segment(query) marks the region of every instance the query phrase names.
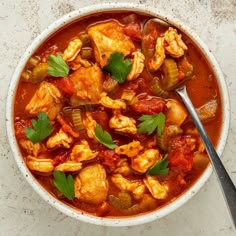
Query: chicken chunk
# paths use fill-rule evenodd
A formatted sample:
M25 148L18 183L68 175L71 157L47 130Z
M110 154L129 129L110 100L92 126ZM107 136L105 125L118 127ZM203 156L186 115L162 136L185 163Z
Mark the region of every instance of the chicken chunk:
M168 107L166 114L166 122L171 125L176 125L181 126L183 122L184 122L188 115L188 114L185 108L181 103L176 100L169 100L166 104L167 109Z
M137 156L140 151L143 150L143 146L141 145L139 141L135 141L131 142L125 145L120 146L115 149L115 152L120 155L125 155L129 157L133 157Z
M136 134L137 132L137 127L135 125L136 121L132 118L122 115L120 111L119 110L115 110L114 112L114 116L110 119L109 124L110 128L114 129L119 132L130 134Z
M218 106L217 100L213 99L209 101L202 106L196 109L197 112L199 117L201 120L202 121L208 121L214 119L216 117L216 113Z
M184 55L184 51L187 50L187 47L183 41L181 37L182 37L181 34L178 34L176 29L169 27L169 28L165 33L164 37L165 41L167 44L167 46L165 46L165 49L171 56L176 58L180 57Z
M137 181L132 180L132 181L125 178L120 174L114 174L113 176L112 174L111 180L117 188L123 191L129 191L133 193L133 197L136 199L140 199L142 198L144 193L146 189L146 188L142 181L137 180Z
M99 103L100 99L100 94L102 93L103 87L102 81L103 75L101 68L96 65L86 68L82 67L74 72L75 73L72 73L70 77L74 85L76 92L71 98L71 103L73 103L73 99L77 101L77 105L92 104L94 104Z
M25 152L29 154L29 155L38 156L39 152L43 149L44 149L41 143L37 143L33 144L33 142L27 139L20 139L19 142L20 146L25 150L23 151L27 151Z
M155 47L155 51L154 56L150 59L148 63L148 67L150 71L155 71L159 69L163 63L165 58L164 40L164 38L162 37L158 37L156 43Z
M54 169L53 161L52 159L48 159L44 158L44 159L39 158L35 158L35 157L29 155L26 160L26 163L29 169L31 170L40 172L45 173L49 173L53 171Z
M126 56L131 53L135 50L135 46L129 36L125 35L123 27L115 21L110 21L108 22L102 23L91 26L88 30L88 34L90 38L94 48L94 52L96 61L97 62L101 65L101 67L105 66L107 63L108 59L113 52L120 52L124 54L124 56Z
M63 57L64 61L69 62L74 60L80 51L82 47L82 41L80 39L76 38L71 41L70 41L68 46L65 50L62 57Z
M168 186L163 184L163 185L158 181L157 177L151 176L149 175L148 174L144 180L144 182L150 192L155 199L166 199L168 195Z
M80 57L82 56L78 55L74 60L68 63L70 68L73 70L77 70L81 67L83 67L87 68L92 66L92 64L87 60Z
M99 164L93 164L82 169L78 175L76 177L74 183L75 197L84 202L97 205L100 204L106 200L108 191L108 182L106 178L106 173L104 168Z
M55 148L61 147L66 148L70 148L70 144L73 142L73 138L66 133L61 129L60 128L59 132L58 132L54 135L49 137L49 138L46 144L48 149L49 147L50 149Z
M132 61L132 67L130 72L127 77L128 82L129 81L137 79L142 72L144 67L144 62L145 58L143 54L142 53L137 51L138 52L133 52L132 55L134 57Z
M120 159L115 170L114 169L113 173L121 174L125 176L129 175L131 172L131 170L128 163L126 158L121 158L123 159Z
M63 97L60 91L53 84L46 82L41 82L40 86L33 96L30 101L27 105L26 108L26 112L27 112L31 115L36 116L40 112L45 112L51 120L54 120L57 115L61 109L62 107L62 99Z
M105 92L104 91L101 95L100 103L105 107L113 109L126 109L126 103L124 101L120 100L114 100L107 96Z
M86 130L87 130L87 134L89 138L93 138L94 140L96 127L97 122L94 120L90 112L86 112L86 117L87 118L83 119L83 124Z
M70 159L77 162L85 161L93 159L98 155L98 152L94 152L91 150L89 145L87 141L83 140L82 139L81 144L77 144L74 146L70 155Z
M77 162L73 161L67 161L63 163L56 166L55 169L55 170L63 172L72 172L81 170L82 166L82 163Z
M142 173L144 173L160 159L159 155L159 151L156 149L147 149L149 150L145 150L144 153L143 153L139 155L135 158L132 158L132 162L131 167L136 171Z

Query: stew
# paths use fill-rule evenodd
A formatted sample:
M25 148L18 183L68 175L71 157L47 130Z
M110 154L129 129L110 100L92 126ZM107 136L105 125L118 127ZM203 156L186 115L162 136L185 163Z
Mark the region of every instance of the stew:
M14 116L15 134L25 162L37 181L51 194L63 202L82 211L102 217L130 216L155 210L171 202L186 191L203 173L209 162L203 143L188 113L181 100L172 89L181 82L186 83L189 95L212 141L216 145L220 135L222 119L221 97L214 74L196 45L185 35L173 27L152 22L143 33L143 24L150 16L129 12L109 12L96 14L77 21L53 35L31 56L21 75L15 99Z

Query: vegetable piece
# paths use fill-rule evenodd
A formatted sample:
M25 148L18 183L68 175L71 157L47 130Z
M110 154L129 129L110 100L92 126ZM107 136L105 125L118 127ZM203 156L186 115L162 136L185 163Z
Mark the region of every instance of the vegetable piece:
M178 82L178 70L176 62L172 59L168 58L169 59L165 59L163 63L162 70L164 74L164 76L162 82L163 88L167 90L171 90Z
M82 48L80 54L82 59L91 59L91 58L93 54L93 52L91 48Z
M28 62L28 63L30 67L34 67L38 65L40 61L40 58L37 56L32 56L32 58L31 56Z
M195 152L197 153L194 153L193 160L193 165L197 168L201 169L205 169L209 163L210 162L208 157L206 153L199 152Z
M166 154L165 157L162 159L156 162L157 163L153 165L147 172L148 175L167 175L169 171L169 168L167 168L168 165L167 156Z
M105 146L111 149L113 149L117 147L118 147L113 141L111 136L108 132L103 130L101 126L102 125L96 124L95 137L97 141L101 143Z
M77 131L83 131L84 129L82 118L80 109L73 109L72 114L72 116L73 124Z
M48 74L48 64L46 63L40 63L35 67L33 68L32 73L32 78L31 78L33 83L37 83L42 81Z
M127 209L132 206L132 199L129 193L125 192L120 192L117 197L113 195L109 195L109 200L110 204L114 206L115 208L122 209Z
M107 92L109 93L116 89L118 86L118 82L110 76L107 76L107 78L103 83L103 89Z
M21 77L22 76L23 81L28 82L31 80L32 76L32 72L30 70L26 70L22 73Z
M66 176L64 172L56 171L54 171L53 174L54 178L54 182L53 182L55 186L67 199L72 200L73 200L75 196L74 189L74 180L72 176L70 175Z
M55 84L55 85L62 93L64 95L68 97L71 97L76 91L74 85L72 81L69 77L65 77L61 78L58 78L53 80L53 84Z
M215 118L216 114L216 112L218 105L217 101L214 99L213 99L209 101L202 106L197 109L196 110L200 119L202 120L200 121L208 121Z
M108 60L108 64L102 68L104 70L110 73L114 79L118 81L119 83L123 83L131 70L132 66L132 64L131 60L128 59L124 60L124 54L119 52L115 52L111 54Z
M141 25L137 22L132 22L128 23L128 24L124 26L124 33L130 37L135 40L141 40Z
M164 130L165 119L165 115L161 112L159 113L155 115L142 115L138 120L142 121L143 122L138 125L138 133L140 134L144 133L148 133L150 135L157 127L157 133L159 137L163 132Z
M162 88L158 79L154 77L150 82L150 86L152 90L152 92L156 95L164 98L168 96L168 92L166 91Z
M68 106L63 108L63 112L66 116L70 116L71 115L73 110L71 106Z
M32 123L34 129L30 128L29 127L25 129L26 136L35 144L36 143L42 141L52 133L52 125L50 125L50 120L45 112L40 112L38 115L38 121L34 120L33 118Z
M68 76L69 72L69 67L63 59L61 55L57 54L56 56L54 55L49 55L48 58L48 62L47 62L49 66L48 71L47 69L48 73L49 74L55 77L64 77Z
M87 44L89 41L89 37L87 33L83 33L79 35L79 39L81 40L83 45Z

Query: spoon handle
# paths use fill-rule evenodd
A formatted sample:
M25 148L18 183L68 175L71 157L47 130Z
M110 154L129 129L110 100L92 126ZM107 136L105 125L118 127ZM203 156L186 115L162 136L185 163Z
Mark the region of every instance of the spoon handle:
M187 93L185 85L175 90L181 97L186 107L189 112L198 131L204 143L205 147L210 159L216 173L221 186L221 188L225 198L235 226L236 228L236 189L222 162L221 161L210 140L205 130L189 97Z

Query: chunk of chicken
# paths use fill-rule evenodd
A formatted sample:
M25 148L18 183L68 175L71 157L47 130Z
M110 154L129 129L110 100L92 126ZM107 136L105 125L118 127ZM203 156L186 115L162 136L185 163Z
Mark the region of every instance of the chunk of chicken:
M81 170L82 166L82 163L77 162L73 161L67 161L63 163L56 166L55 169L55 170L63 172L72 172Z
M120 174L124 175L125 176L129 175L131 172L131 170L128 163L126 158L121 158L123 159L120 159L115 170L114 169L113 173Z
M74 39L73 40L69 42L69 44L65 50L62 57L63 57L63 59L67 62L73 61L76 57L80 51L82 47L82 41L80 39L76 38Z
M54 135L49 137L49 138L46 144L49 149L61 147L66 148L70 148L70 144L73 142L73 138L66 133L61 129L60 128L59 132L58 132Z
M182 37L182 35L177 33L177 30L171 27L169 27L169 28L165 33L164 37L165 41L167 44L167 46L165 46L165 50L173 57L177 58L182 56L184 55L184 51L187 50L187 46L186 45L183 41L181 37Z
M154 55L148 62L148 67L150 71L155 71L159 69L163 63L165 58L164 40L164 38L162 37L158 37L156 43L155 47L155 51Z
M96 65L86 68L82 67L71 74L70 78L74 85L76 92L71 98L71 104L73 100L76 100L78 105L91 104L99 103L100 97L101 92L102 94L103 86L102 82L103 74L101 68Z
M91 26L88 30L88 34L90 38L94 48L94 52L96 61L97 62L101 65L101 67L105 66L107 63L108 59L113 52L120 52L124 54L124 56L126 56L131 53L135 50L135 46L129 36L125 35L123 27L115 21L110 21L108 22L102 23Z
M159 152L157 149L147 149L149 150L145 150L144 153L143 153L139 155L135 158L132 158L132 162L131 167L136 171L142 173L144 173L160 159Z
M85 161L93 159L98 155L98 152L94 152L91 150L89 145L87 141L83 140L82 139L81 144L77 144L74 146L70 155L70 159L77 162Z
M83 118L83 124L86 130L87 130L87 134L89 138L93 138L94 140L96 127L97 122L94 120L90 112L86 112L86 116L84 120Z
M132 62L132 66L131 70L126 79L129 81L137 79L142 72L143 71L145 58L143 54L140 52L137 51L132 53L133 58Z
M104 106L108 108L115 109L126 109L126 103L124 101L120 100L114 100L107 96L107 95L104 91L101 95L100 103Z
M106 200L108 191L108 182L106 178L106 173L104 168L99 164L93 164L82 169L78 175L76 177L74 183L75 197L84 202L97 205L100 204Z
M110 119L109 124L110 128L114 129L119 132L130 134L135 134L137 133L137 129L135 125L136 121L132 118L122 115L120 111L119 110L115 110L114 112L114 116Z
M92 66L92 65L88 60L84 59L82 59L80 55L76 55L78 56L72 61L68 63L70 68L73 70L77 70L81 67L83 67L87 68Z
M29 169L31 170L40 172L45 173L49 173L53 171L54 170L53 161L52 159L48 159L46 158L42 159L40 158L36 158L32 156L29 155L26 160L26 163Z
M20 139L19 142L20 146L25 150L23 151L27 151L25 152L29 154L29 155L38 156L39 152L43 149L44 149L42 144L41 143L37 143L33 144L33 142L27 139Z
M157 177L151 176L149 175L148 174L144 180L144 182L150 192L155 199L166 199L168 195L168 186L163 184L163 185L158 181Z
M136 199L141 199L143 196L146 189L146 188L142 181L136 181L132 180L132 181L125 178L120 174L114 174L113 176L112 174L111 180L117 188L118 188L123 191L129 191L133 193L133 197Z
M129 144L122 145L118 147L115 149L115 153L119 154L120 155L125 155L129 157L133 157L137 156L140 151L143 150L143 146L141 145L139 141L135 141L128 143Z
M51 120L54 120L57 115L61 109L62 107L62 99L63 97L60 91L53 84L46 82L41 82L40 86L33 96L30 101L27 105L26 108L26 112L27 112L31 115L36 116L40 112L45 112Z
M214 99L213 99L209 101L200 107L196 109L197 112L201 121L208 121L215 118L218 105L217 101Z
M181 126L183 122L184 122L188 115L187 111L183 105L179 102L176 100L169 100L166 104L167 109L168 107L166 114L166 122L171 125L176 125Z

